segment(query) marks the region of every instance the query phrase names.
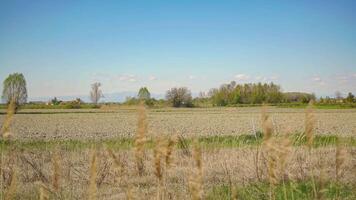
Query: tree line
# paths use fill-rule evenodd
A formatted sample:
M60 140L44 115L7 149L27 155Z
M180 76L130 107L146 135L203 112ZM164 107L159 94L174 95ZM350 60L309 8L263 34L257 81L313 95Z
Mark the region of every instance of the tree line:
M214 106L226 106L242 104L260 104L265 103L269 104L290 103L306 103L312 100L316 100L320 103L355 103L356 101L354 96L350 91L346 98L342 98L340 92L336 92L336 97L334 98L326 97L316 98L314 94L298 92L282 92L281 87L273 82L269 83L254 83L238 84L234 81L229 82L231 83L221 85L220 87L211 89L207 94L201 93L199 97L193 98L190 90L186 87L175 87L166 91L165 99L158 99L152 98L150 93L147 87L141 87L138 92L136 97L127 97L125 102L122 104L134 105L143 102L148 106L161 105L169 105L175 107L192 107L201 104L206 104ZM27 102L27 90L25 77L20 73L10 74L3 82L3 87L2 98L4 102L8 103L12 100L17 106ZM91 84L90 98L96 108L103 95L101 88L102 84L98 82ZM75 104L74 108L79 108L81 103L83 103L79 98L73 101ZM57 105L62 102L56 98L51 100L52 105Z

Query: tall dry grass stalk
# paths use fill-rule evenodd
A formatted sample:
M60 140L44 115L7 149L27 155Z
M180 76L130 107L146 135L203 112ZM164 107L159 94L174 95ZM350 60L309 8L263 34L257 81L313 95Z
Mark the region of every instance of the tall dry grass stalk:
M14 198L16 195L16 191L18 182L17 171L14 167L12 171L11 181L9 186L4 196L5 196L4 199L6 200L10 200L14 199Z
M154 167L155 171L154 173L158 181L157 195L157 199L165 199L165 191L163 190L164 180L164 176L169 168L171 167L172 163L172 156L173 150L177 142L176 136L172 137L168 137L164 138L160 136L156 139L155 143L154 152L153 150L154 156ZM165 164L164 166L162 162L166 163Z
M126 191L126 198L127 200L131 200L135 199L134 196L131 186L128 186L127 190Z
M268 158L267 157L268 165L268 179L270 184L274 186L275 185L278 183L277 172L277 165L278 159L274 153L273 151L269 151Z
M114 166L117 172L119 172L119 176L122 176L125 172L125 165L121 162L119 157L115 155L115 154L110 148L106 148L107 152L109 156L112 160L114 164Z
M232 187L231 190L231 200L238 200L238 192L237 187Z
M261 115L261 121L263 133L263 141L268 141L272 136L273 129L272 122L270 119L270 118L267 111L268 107L265 105L262 106Z
M157 191L157 199L164 199L164 195L162 190L163 184L163 169L161 163L162 158L164 157L165 152L165 146L163 138L159 137L158 137L155 144L154 153L154 167L155 171L154 173L157 178L158 182Z
M266 146L267 147L268 157L273 157L276 163L277 169L280 173L281 174L283 174L286 167L286 165L287 159L290 154L292 146L292 143L290 139L286 137L284 138L274 138L270 140Z
M5 139L9 138L11 135L10 129L11 123L13 119L13 117L15 113L16 108L16 104L14 100L12 100L9 104L7 109L7 113L4 120L1 130L1 136Z
M272 138L273 126L267 111L267 107L268 106L264 105L262 106L261 115L263 134L263 154L267 156L267 170L268 180L270 184L270 198L274 197L274 193L272 192L274 187L278 182L278 168L279 156L277 152L279 152L279 146L278 141L276 138ZM258 165L258 161L257 159L256 165ZM256 170L258 170L258 166L256 166Z
M139 175L142 176L144 173L145 168L144 167L144 152L145 144L147 140L146 136L147 130L148 125L147 122L146 110L142 102L138 109L138 123L137 132L134 139L134 150L136 166Z
M193 156L193 158L195 162L195 166L192 173L189 178L189 188L192 198L192 200L199 200L203 199L203 175L202 156L202 152L200 147L197 142L196 140L194 143Z
M97 199L97 182L96 184L97 176L97 158L96 151L95 148L92 152L90 167L89 175L90 174L89 180L88 197L89 200L93 200Z
M163 175L163 169L161 163L161 159L163 158L165 149L164 140L160 137L158 137L155 144L154 153L154 161L155 175L159 181L160 182L162 181Z
M45 187L41 184L40 183L39 190L39 199L42 200L48 200L49 198L48 192L47 191Z
M282 180L284 180L287 159L291 151L292 143L289 139L290 138L284 137L286 138L271 138L267 141L264 144L264 149L267 155L267 164L268 180L270 184L270 199L274 199L275 198L274 189L277 184Z
M336 148L335 163L335 176L337 181L339 181L341 175L342 170L341 170L346 160L348 155L347 156L347 151L345 147L338 143Z
M172 154L176 145L178 141L178 139L176 135L173 136L168 138L168 140L165 151L164 150L165 154L165 163L166 169L169 169L172 165L173 161L173 157Z
M52 165L53 169L52 182L53 189L57 192L59 191L60 187L60 180L61 176L60 165L60 157L58 152L56 151L52 156Z
M305 113L305 135L307 143L308 148L311 149L313 145L314 134L314 130L316 121L314 113L313 104L314 103L312 99L309 103Z

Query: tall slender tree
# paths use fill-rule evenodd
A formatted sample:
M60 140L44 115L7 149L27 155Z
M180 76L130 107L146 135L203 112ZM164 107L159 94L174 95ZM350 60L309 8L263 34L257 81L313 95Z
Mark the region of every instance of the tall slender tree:
M138 99L143 100L149 100L151 97L149 90L148 91L147 87L141 87L139 91L137 97L138 95Z
M11 74L5 79L3 83L3 87L2 98L4 102L9 103L12 101L14 101L16 108L20 105L26 103L27 101L27 94L26 81L22 73L14 73L12 74Z
M97 82L96 82L92 84L91 87L90 97L92 102L95 104L97 104L99 101L102 96L103 98L102 90L101 92L100 86L101 88L101 83Z

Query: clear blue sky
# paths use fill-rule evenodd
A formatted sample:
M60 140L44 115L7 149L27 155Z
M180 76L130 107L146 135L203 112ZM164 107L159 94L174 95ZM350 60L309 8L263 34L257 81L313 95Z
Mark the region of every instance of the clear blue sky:
M188 86L193 92L206 91L211 88L232 80L239 82L273 81L281 85L284 91L301 91L314 92L318 95L332 95L337 90L345 93L349 91L356 93L356 1L333 0L307 1L200 1L108 1L58 1L38 0L34 1L0 0L0 82L4 80L9 73L22 72L26 78L30 97L76 95L88 94L92 81L102 81L104 93L127 91L137 91L140 86L146 85L153 93L161 93L173 86Z

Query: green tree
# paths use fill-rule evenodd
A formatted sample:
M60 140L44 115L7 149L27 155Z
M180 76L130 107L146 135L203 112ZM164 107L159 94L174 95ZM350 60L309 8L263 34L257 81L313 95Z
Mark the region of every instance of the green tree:
M347 97L346 98L346 102L350 103L354 102L354 95L350 92L349 92Z
M17 109L18 106L27 102L27 93L26 82L24 77L22 73L15 73L11 74L5 79L3 83L3 87L2 98L4 102L9 103L11 102L9 101L14 101Z
M191 107L192 105L192 98L191 93L186 87L182 87L180 88L173 88L167 91L166 95L166 99L175 107L182 107L180 106Z
M211 89L209 93L212 101L214 105L220 106L224 106L234 104L260 104L264 102L269 103L280 103L285 99L281 90L280 86L273 83L268 84L264 83L265 84L260 83L236 84L234 81L229 84L225 84L221 85L219 89Z
M138 95L137 95L139 100L145 100L145 101L150 99L151 97L149 90L148 91L147 87L141 87L138 93Z
M63 101L58 100L57 97L54 97L51 101L52 105L58 105Z

